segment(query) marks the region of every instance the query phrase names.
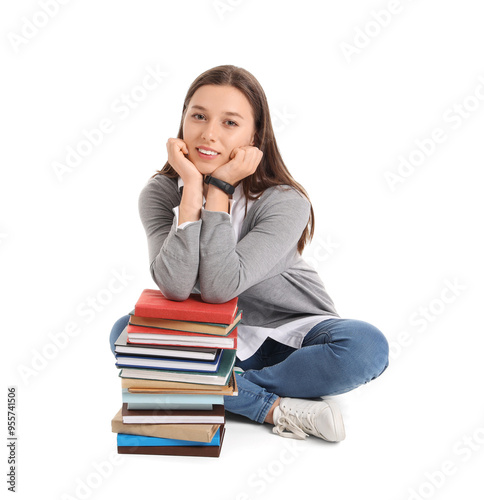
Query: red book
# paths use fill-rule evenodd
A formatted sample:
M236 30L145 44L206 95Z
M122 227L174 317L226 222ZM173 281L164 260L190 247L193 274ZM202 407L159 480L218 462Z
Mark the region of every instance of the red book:
M135 316L151 318L167 319L185 321L230 324L234 321L237 309L237 304L238 298L236 297L227 302L218 304L203 302L200 294L191 294L185 301L173 301L166 298L160 290L144 289L135 306Z

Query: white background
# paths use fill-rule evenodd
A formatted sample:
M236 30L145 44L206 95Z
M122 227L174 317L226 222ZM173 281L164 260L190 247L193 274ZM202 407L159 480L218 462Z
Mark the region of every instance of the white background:
M61 5L52 0L44 10L40 0L1 3L2 60L1 99L2 119L0 245L2 324L2 402L6 416L7 386L18 386L18 498L161 498L174 493L180 498L243 499L304 497L383 500L415 498L483 498L484 488L477 475L484 465L484 422L482 341L482 211L484 34L478 1L392 1L399 11L388 15L389 3L369 0L318 1L176 1L74 0ZM135 456L120 456L110 465L117 442L109 427L121 401L120 383L107 340L113 323L132 308L143 288L155 288L149 273L146 241L137 210L138 194L151 175L166 162L166 139L177 135L184 96L191 82L203 71L221 64L234 64L252 72L266 90L280 151L292 174L309 192L316 215L316 235L304 256L316 266L341 316L367 320L382 329L392 345L391 365L380 379L340 397L348 438L336 445L311 437L302 442L274 436L270 427L229 415L222 455L217 459ZM71 171L57 176L52 165L59 163L103 120L110 119L113 127ZM162 82L143 96L136 91L149 67L167 73ZM398 173L399 157L411 158L419 163L392 189L385 175ZM429 141L436 128L444 134L419 161L416 141ZM124 94L139 97L135 107L123 114L115 106ZM70 322L77 325L76 336L62 335ZM98 310L86 305L90 297L96 298ZM7 447L0 458L7 471ZM456 119L459 105L466 118ZM124 285L114 275L125 274Z

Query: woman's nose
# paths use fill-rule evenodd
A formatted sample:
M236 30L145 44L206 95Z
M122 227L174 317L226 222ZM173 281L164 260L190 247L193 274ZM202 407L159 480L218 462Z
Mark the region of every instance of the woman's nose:
M212 122L207 122L205 126L202 131L202 139L207 140L212 140L216 139L217 131L216 129L216 125Z

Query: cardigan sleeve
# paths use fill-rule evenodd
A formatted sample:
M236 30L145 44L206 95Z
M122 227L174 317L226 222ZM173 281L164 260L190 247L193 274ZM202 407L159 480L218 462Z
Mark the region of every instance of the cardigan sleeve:
M237 243L228 213L222 212L202 210L201 217L199 278L202 300L214 303L226 302L239 295L247 289L265 279L273 268L290 253L297 252L297 244L308 222L310 210L310 201L293 188L283 190L279 186L272 189L271 195L261 206L253 228Z
M179 206L175 206L172 211L175 215L176 224L175 222L176 231L177 230L183 229L187 226L197 221L187 221L181 224L179 224ZM230 220L232 220L231 210L233 203L234 199L230 199L229 202L229 212ZM204 207L205 203L205 201L203 205Z
M148 242L148 249L151 275L154 281L161 291L168 299L181 301L187 299L197 282L199 267L199 240L202 221L195 221L182 229L176 227L177 219L173 212L173 208L179 201L175 196L176 188L170 180L166 178L157 180L151 179L140 193L138 204L140 217L145 230Z

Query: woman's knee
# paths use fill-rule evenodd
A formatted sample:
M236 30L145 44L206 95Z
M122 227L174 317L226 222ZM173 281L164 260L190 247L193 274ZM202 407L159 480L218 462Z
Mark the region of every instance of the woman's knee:
M359 374L365 382L377 377L388 367L389 349L388 341L380 330L373 325L365 321L350 319L346 319L341 321L336 330L332 332L332 339L335 344L341 347L344 351L348 368L354 375Z
M387 340L383 333L375 326L365 321L358 321L358 333L355 337L358 344L358 353L365 361L371 369L373 376L372 378L375 378L382 374L388 366L389 362L389 345Z

